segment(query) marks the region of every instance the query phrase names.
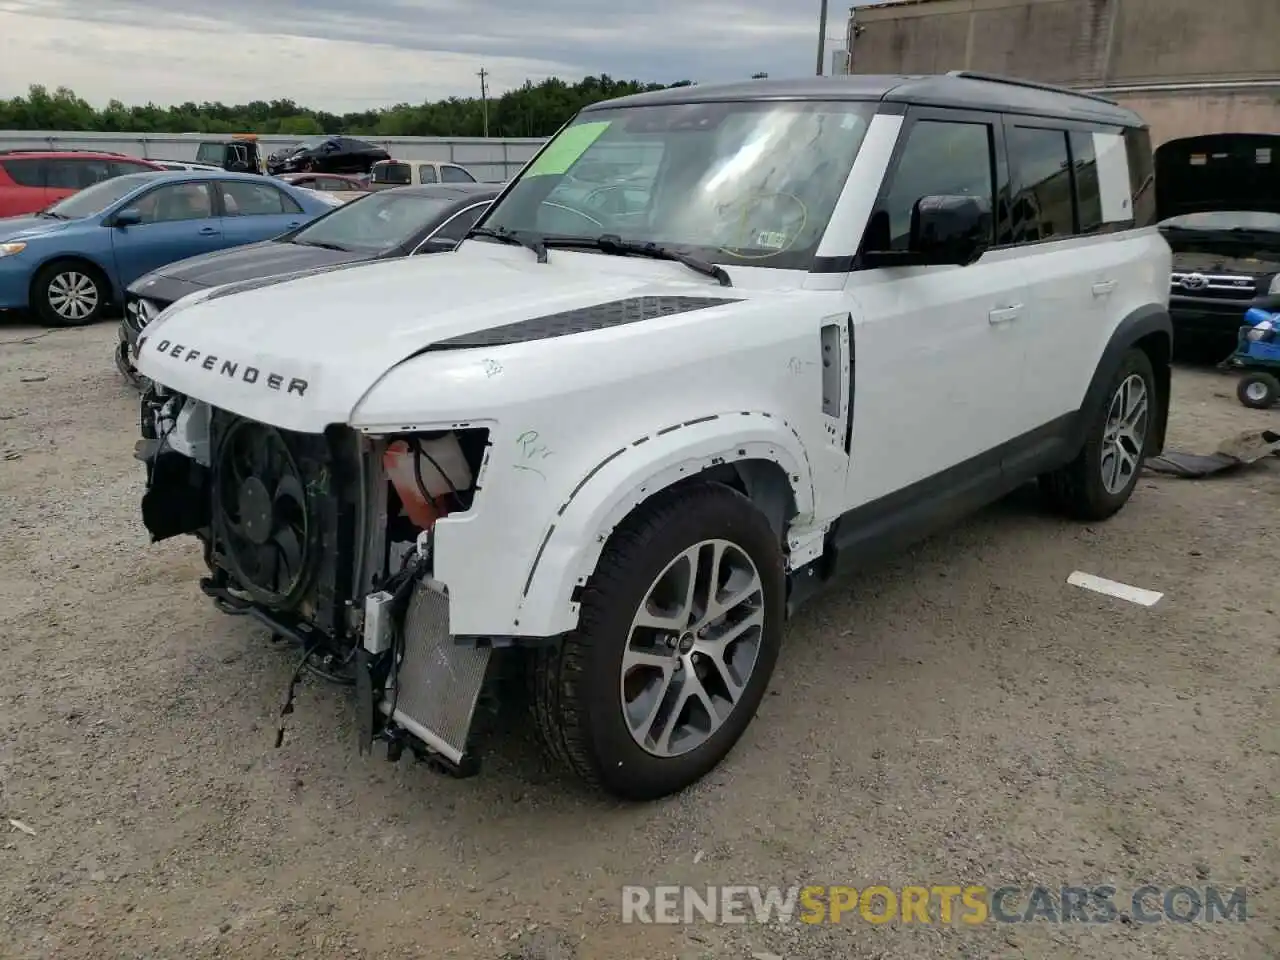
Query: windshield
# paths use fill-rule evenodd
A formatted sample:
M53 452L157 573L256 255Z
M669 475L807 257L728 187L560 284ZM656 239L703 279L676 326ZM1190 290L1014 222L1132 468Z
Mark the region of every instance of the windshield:
M377 193L346 204L340 209L304 228L290 239L295 243L333 247L349 251L382 252L398 246L436 222L450 209L455 201L407 194Z
M631 243L653 243L718 264L809 269L875 109L873 104L857 102L739 102L656 106L594 110L581 114L542 151L482 226L545 238L617 236Z
M1222 212L1217 211L1188 214L1170 218L1162 222L1160 226L1169 228L1208 231L1220 231L1239 230L1280 232L1280 214L1260 211Z
M97 215L128 194L151 181L158 173L149 173L124 175L100 182L84 189L50 206L45 212L56 217L64 219L78 219Z

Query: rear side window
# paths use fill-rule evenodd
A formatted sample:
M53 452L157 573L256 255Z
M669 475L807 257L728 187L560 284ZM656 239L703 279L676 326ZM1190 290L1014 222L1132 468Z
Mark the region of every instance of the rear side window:
M424 184L429 183L436 183L438 180L435 167L428 164L423 164L419 166L419 182Z
M301 213L301 208L289 197L281 191L269 185L243 182L225 182L218 185L222 196L224 212L228 216L256 216Z
M909 132L888 191L880 200L868 224L863 248L874 252L906 251L909 246L912 213L917 201L926 196L962 195L983 198L993 208L994 176L991 124L979 122L921 120L914 124Z
M79 190L113 177L110 161L81 158L62 158L48 162L48 187L56 189Z
M26 187L44 187L46 175L46 160L29 159L10 159L0 162L1 166L16 185Z
M441 175L443 182L447 183L451 182L455 183L462 182L468 183L475 182L475 178L467 171L460 167L449 165L441 167Z
M108 164L111 177L137 173L143 173L152 170L152 167L140 163L136 163L128 161L118 161L112 160ZM185 169L183 166L175 164L166 168L176 170Z
M1148 129L1126 129L1123 135L1129 175L1132 215L1135 226L1141 228L1153 225L1157 221L1154 175L1154 158Z
M1061 130L1014 126L1007 129L1007 140L1013 187L1013 222L1015 243L1027 243L1071 236L1075 230L1072 185L1067 132Z
M1069 136L1073 169L1075 177L1078 222L1077 229L1080 234L1091 234L1100 231L1104 225L1103 202L1099 176L1099 166L1094 134L1090 132L1072 131Z

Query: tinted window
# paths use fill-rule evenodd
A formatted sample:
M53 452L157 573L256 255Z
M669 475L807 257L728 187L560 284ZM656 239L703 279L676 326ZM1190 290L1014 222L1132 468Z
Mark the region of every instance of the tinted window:
M433 236L432 240L448 240L460 242L482 214L488 204L479 204L457 214L443 225Z
M438 180L435 167L428 164L423 164L419 166L419 177L421 183L436 183Z
M907 251L913 207L922 197L941 195L963 195L983 198L992 206L994 177L991 126L983 123L926 120L914 124L909 133L886 195L881 199L868 225L865 249L877 251Z
M16 185L27 187L45 187L45 179L46 161L37 159L11 159L2 161L3 168Z
M1073 131L1069 135L1073 167L1075 172L1075 183L1079 234L1097 233L1104 223L1102 198L1093 133Z
M1007 131L1009 157L1012 173L1014 242L1023 243L1071 236L1075 229L1067 135L1066 131L1014 126Z
M469 172L460 167L449 165L441 167L441 175L443 182L464 182L468 183L475 182L475 178L471 176Z
M47 186L56 189L79 190L112 177L109 161L80 158L61 158L48 161Z
M128 174L145 172L151 169L148 165L122 160L113 160L109 162L110 175L114 177ZM184 169L185 165L179 164L174 169Z
M1154 161L1149 132L1144 129L1130 129L1124 132L1132 195L1132 210L1136 227L1146 227L1155 223L1157 218L1154 176Z
M48 212L69 219L77 219L98 214L128 194L140 188L160 174L155 172L115 177L91 186L60 201L49 208Z
M232 181L219 183L225 213L229 216L253 216L290 214L303 212L297 203L277 188L266 184L239 182Z
M418 233L428 229L452 207L454 201L428 197L379 192L357 199L300 230L292 239L295 244L329 245L352 251L382 252L402 244Z
M412 172L410 167L407 163L395 162L389 162L374 166L372 174L372 181L376 183L402 185L406 185L412 183Z
M131 208L139 211L142 224L204 219L212 216L212 197L207 184L199 183L180 183L160 187L147 193L130 204Z

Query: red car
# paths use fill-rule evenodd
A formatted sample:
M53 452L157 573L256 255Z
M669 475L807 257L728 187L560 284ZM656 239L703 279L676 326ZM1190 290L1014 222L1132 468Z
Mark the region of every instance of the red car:
M14 149L0 151L0 217L20 216L40 211L55 202L93 184L125 174L165 169L145 160L120 154L103 152Z

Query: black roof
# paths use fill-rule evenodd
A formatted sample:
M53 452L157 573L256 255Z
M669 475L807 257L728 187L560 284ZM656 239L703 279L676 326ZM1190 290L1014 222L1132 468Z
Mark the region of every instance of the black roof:
M1082 120L1126 127L1146 127L1140 115L1103 97L1030 81L972 72L954 71L944 75L849 75L781 80L757 80L718 85L675 87L596 103L583 108L583 112L620 107L747 101L868 101L985 110Z

